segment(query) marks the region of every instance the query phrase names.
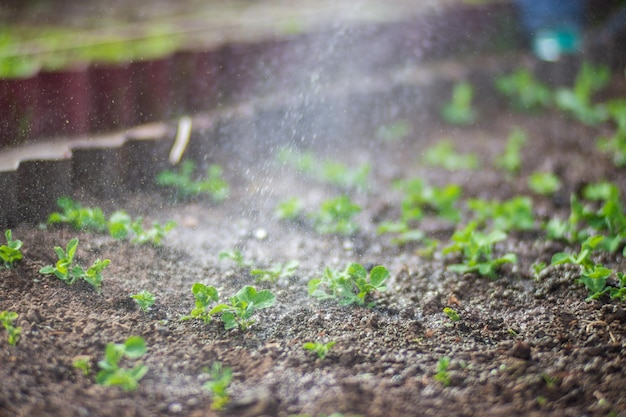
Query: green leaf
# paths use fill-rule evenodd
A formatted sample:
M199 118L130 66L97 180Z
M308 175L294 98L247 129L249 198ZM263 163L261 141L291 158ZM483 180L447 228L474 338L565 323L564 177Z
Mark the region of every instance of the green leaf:
M145 341L142 337L138 336L131 336L125 341L124 346L124 353L126 357L133 359L140 357L146 353L147 349Z
M378 265L373 268L370 273L370 281L373 286L377 288L380 288L385 280L389 277L390 273L384 266Z
M225 330L229 330L238 327L238 324L234 314L230 311L224 311L221 316L222 322L223 320Z

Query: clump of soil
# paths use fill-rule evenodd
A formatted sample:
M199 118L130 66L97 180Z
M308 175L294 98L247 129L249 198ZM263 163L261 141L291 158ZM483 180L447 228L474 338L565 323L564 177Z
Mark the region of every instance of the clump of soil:
M258 416L319 415L337 412L367 416L399 416L532 415L539 416L622 415L626 414L624 358L626 334L624 305L606 300L586 302L587 291L576 281L575 269L555 268L536 280L529 271L532 264L568 247L563 243L546 241L538 223L552 216L567 218L569 194L594 181L609 179L626 192L625 171L611 167L606 157L594 149L595 130L586 129L556 113L525 115L497 111L468 128L452 128L435 123L415 126L409 138L383 143L376 136L310 141L310 151L355 166L367 161L373 166L367 191L348 193L363 209L357 218L361 231L352 237L316 234L310 226L276 220L275 203L289 197L300 197L311 212L324 200L347 192L306 177L276 161L276 148L253 154L244 146L220 143L200 163L221 163L231 185L231 196L221 205L202 200L176 202L155 190L97 203L106 209L123 208L150 221L174 219L178 224L161 247L135 246L106 236L24 224L13 229L13 236L24 241L24 260L14 268L0 271L0 310L16 310L23 333L17 346L9 346L0 331L0 416ZM447 271L451 259L438 255L427 257L414 245L399 246L375 232L378 224L399 214L400 197L391 185L395 179L421 178L434 185L460 184L464 199L475 197L503 200L519 194L532 195L526 185L527 175L536 170L556 172L564 184L554 197L532 196L538 220L535 232L513 233L495 248L497 253L516 252L518 264L504 267L497 280ZM221 322L180 321L195 305L190 286L196 281L215 286L228 297L247 284L271 289L278 299L274 307L259 311L256 322L248 331L225 331ZM307 295L307 281L319 275L325 266L343 269L349 262L386 266L392 273L387 292L374 294L375 307L343 307L331 302L318 302ZM76 357L87 356L95 371L108 342L120 343L133 334L144 337L149 349L143 360L150 370L134 392L97 385L72 365ZM98 258L111 259L100 294L87 285L68 286L56 278L39 275L38 269L56 261L53 246L64 246L73 236L80 239L77 261L84 265ZM260 268L295 259L301 263L297 275L276 284L256 283L248 271L217 257L220 251L235 248ZM422 164L424 149L442 139L451 139L459 151L480 155L481 169L450 171ZM527 130L529 136L519 177L508 179L490 163L503 151L507 135L514 126ZM230 404L220 413L210 410L211 394L202 387L208 376L203 370L217 360L234 370ZM419 226L446 244L455 226L429 216ZM337 341L324 361L301 347L307 341ZM146 314L128 296L144 289L156 294L157 302ZM435 377L440 359L450 357L446 383ZM626 266L621 255L602 260L606 266L624 272ZM442 311L445 306L455 309L462 319L453 323Z

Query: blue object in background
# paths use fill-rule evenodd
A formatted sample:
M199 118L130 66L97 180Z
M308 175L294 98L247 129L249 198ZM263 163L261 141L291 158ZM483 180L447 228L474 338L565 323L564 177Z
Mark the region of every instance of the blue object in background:
M515 0L521 15L522 24L531 39L533 52L541 59L549 61L557 61L562 55L578 53L581 48L582 30L584 23L585 7L584 0Z

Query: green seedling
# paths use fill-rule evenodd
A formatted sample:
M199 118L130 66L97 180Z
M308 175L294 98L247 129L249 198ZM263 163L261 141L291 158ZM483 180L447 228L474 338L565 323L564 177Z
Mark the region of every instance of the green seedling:
M462 319L461 318L457 311L449 307L445 307L443 310L443 313L453 322L459 321Z
M211 409L215 411L221 411L230 402L230 395L228 391L229 386L232 381L233 377L231 368L222 366L221 362L214 362L210 368L204 368L204 372L209 374L210 380L203 385L205 389L209 390L212 395L212 400Z
M275 209L275 213L276 217L280 220L287 220L294 221L300 218L302 214L303 206L301 200L295 197L293 197L278 203Z
M107 223L107 228L111 237L120 240L128 238L132 233L133 222L131 216L123 210L118 210L113 213L110 217ZM138 219L138 224L141 225L141 219Z
M398 120L389 124L380 126L376 131L375 135L377 139L386 142L393 142L400 141L404 139L409 136L412 132L412 126L408 121L404 120Z
M210 315L220 314L225 330L229 330L234 328L238 328L245 332L255 321L250 317L258 310L268 308L274 305L275 301L275 296L271 291L266 289L258 291L252 286L245 286L233 296L229 298L229 302L220 304L216 306L210 311Z
M451 385L452 381L448 370L451 360L448 356L444 356L438 360L436 371L436 373L433 378L444 386L447 387Z
M279 152L278 158L279 162L285 163L299 171L301 173L318 181L339 187L343 189L352 189L363 190L367 188L368 184L368 179L371 168L367 162L355 167L350 167L340 162L328 159L324 160L318 158L310 152L299 152L287 149L284 149Z
M486 234L476 230L477 226L476 222L470 222L464 229L458 230L452 235L453 244L444 249L443 253L446 254L457 252L463 254L463 263L448 266L448 270L463 274L472 272L476 272L480 275L493 279L497 277L496 273L501 266L506 263L516 263L517 259L515 254L509 253L501 257L494 258L493 253L493 248L494 244L507 238L506 233L500 230L494 230Z
M88 356L80 356L73 361L72 366L77 369L81 371L84 376L89 376L91 372L91 358Z
M18 319L18 313L11 311L2 311L0 314L0 322L8 334L8 343L11 345L16 345L20 337L22 331L21 327L15 327L13 323Z
M515 129L509 134L504 152L495 159L494 164L496 168L501 169L512 175L518 175L521 168L521 151L527 140L525 132L520 129Z
M459 170L471 170L479 168L479 161L477 156L471 153L461 154L456 151L453 144L448 140L443 140L436 144L426 149L423 159L425 163L431 166L438 166L450 171Z
M549 88L537 80L531 72L525 69L521 69L509 75L498 77L495 84L498 91L510 99L512 106L516 109L524 111L534 111L538 109L550 107L552 100L551 93Z
M229 250L221 251L218 255L219 260L222 261L227 259L233 261L238 267L243 268L248 268L252 266L252 261L245 259L241 251L237 249L232 249L234 250Z
M267 289L258 291L253 287L249 286L245 286L233 296L229 298L229 302L225 303L219 304L211 308L211 303L220 301L218 292L214 287L205 285L201 283L195 283L192 287L192 292L195 299L195 308L191 311L190 315L182 317L181 320L200 319L209 324L215 315L220 314L226 331L237 327L244 331L256 322L250 318L258 310L271 307L275 302L275 297L273 293Z
M388 270L384 267L379 265L374 267L369 273L363 266L357 263L350 264L342 271L332 270L327 266L323 272L322 277L316 278L309 281L308 286L309 295L321 301L326 300L335 300L341 305L365 305L366 297L375 291L386 292L386 287L385 282L390 275ZM373 306L373 303L368 303L368 307Z
M460 220L460 212L456 206L462 192L461 187L455 184L451 184L441 187L432 186L427 184L422 179L414 179L410 180L398 182L394 186L404 193L404 197L401 204L402 218L403 221L416 221L421 219L425 214L430 213L454 223Z
M102 283L102 272L110 263L109 259L102 260L98 259L86 270L82 267L78 265L74 265L74 258L79 243L77 237L68 242L65 250L58 246L54 248L56 254L59 259L54 266L50 265L40 269L39 272L44 275L49 275L53 274L58 278L70 285L74 283L78 279L82 279L99 291Z
M229 185L223 178L223 171L220 165L210 165L206 172L206 176L197 180L193 178L196 167L195 163L190 160L182 161L179 171L165 170L159 173L156 178L157 185L175 188L178 198L184 199L188 199L204 195L208 195L215 203L220 202L227 198L229 194Z
M613 135L606 137L599 138L597 142L597 146L599 150L611 156L614 165L618 167L622 167L626 165L626 100L622 99L620 100L613 100L607 103L606 106L609 117L615 124L615 131Z
M201 283L194 283L192 286L192 293L195 299L195 308L191 310L190 315L181 317L181 320L199 319L209 324L212 320L211 309L211 304L219 302L219 295L217 290L215 287L206 285Z
M411 227L408 221L393 222L387 221L383 221L379 226L377 230L378 234L391 234L395 235L392 240L393 244L402 245L412 242L418 242L422 241L427 242L426 235L422 230L416 229Z
M107 227L105 216L101 208L96 207L92 208L86 207L82 207L80 203L76 202L68 197L62 197L57 200L57 204L62 210L62 212L54 212L48 217L47 224L57 224L62 223L71 225L76 230L85 230L99 232L105 231Z
M108 343L105 348L104 358L97 363L100 370L97 374L95 379L98 384L106 386L119 386L126 391L134 391L138 386L138 382L144 377L148 370L148 367L142 364L138 364L131 369L121 368L118 363L124 358L131 359L138 359L146 353L147 349L146 344L143 338L139 336L131 336L122 344Z
M273 264L270 268L266 269L252 269L250 272L251 275L256 277L256 282L268 281L272 283L276 283L281 279L285 279L290 277L294 275L299 267L299 262L292 260L285 264L277 263Z
M145 229L143 226L143 222L140 217L131 223L131 229L135 235L131 240L132 243L140 245L149 244L156 246L160 246L167 233L173 229L176 225L175 221L169 220L164 225L154 221L151 228Z
M303 349L316 353L320 360L324 360L328 354L330 350L336 343L336 341L331 341L327 343L315 342L308 342L303 344Z
M332 234L351 235L358 231L358 227L357 223L353 221L353 217L362 210L360 206L356 204L346 195L324 201L317 212L310 214L316 231L321 234Z
M467 206L473 213L473 219L480 227L489 224L493 230L501 230L505 232L513 230L531 230L535 224L531 198L519 196L511 199L503 201L476 199L468 199Z
M594 67L588 63L583 64L576 78L573 89L562 88L557 90L554 94L554 101L557 108L569 114L576 119L587 125L595 125L606 120L608 116L607 108L602 105L593 105L592 100L593 94L599 91L606 86L610 79L610 72L608 68L603 66Z
M545 262L536 262L531 265L531 271L535 279L539 279L541 272L546 269L547 265Z
M558 176L550 172L533 172L528 179L528 185L531 190L537 194L544 195L552 195L561 188L561 182Z
M134 299L137 304L138 304L142 311L147 312L154 303L155 303L156 299L155 295L146 290L143 290L135 294L130 295L130 298Z
M5 231L5 236L7 243L6 245L0 245L0 259L4 268L12 268L15 262L22 260L23 255L21 251L22 241L12 239L12 232L10 229Z
M449 124L458 125L468 125L472 124L476 121L477 117L476 113L472 107L473 87L468 83L462 82L456 84L453 89L451 101L444 106L441 111L442 118Z

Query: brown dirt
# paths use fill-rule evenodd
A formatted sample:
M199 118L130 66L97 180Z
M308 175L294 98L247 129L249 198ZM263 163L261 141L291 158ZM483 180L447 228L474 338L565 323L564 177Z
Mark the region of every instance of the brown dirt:
M173 219L178 223L161 248L139 247L104 236L69 230L22 225L13 229L14 237L24 240L24 260L14 269L0 271L0 310L18 311L23 334L17 346L8 346L5 333L0 331L0 416L212 416L210 393L202 387L207 378L202 369L218 360L233 369L232 402L219 416L286 416L296 414L320 415L337 412L367 416L460 416L479 415L582 416L626 415L624 354L626 345L626 315L622 305L611 302L585 302L586 293L568 268L551 270L539 281L528 272L531 264L567 247L562 243L546 242L541 232L511 234L496 252L514 251L518 256L517 266L506 268L498 280L447 272L448 257L421 257L414 246L399 247L374 232L379 221L397 216L400 196L390 187L394 179L419 177L439 186L453 182L463 186L463 199L474 197L505 199L517 194L531 195L525 184L526 175L536 170L552 170L563 178L563 190L553 199L533 197L538 218L567 215L567 196L584 184L605 178L614 181L626 193L626 172L611 167L606 157L595 151L593 141L599 132L582 127L558 114L524 115L486 109L479 125L462 129L415 122L409 139L385 144L373 137L306 139L314 152L355 165L368 160L372 165L371 188L351 196L364 208L357 218L362 231L352 238L316 234L308 227L277 221L272 212L277 201L294 195L303 199L308 210L342 191L309 179L275 162L275 148L259 150L217 141L201 163L222 163L232 188L230 198L218 206L207 201L173 202L161 193L147 191L112 201L90 200L107 209L122 208L149 221ZM227 297L246 284L269 288L277 295L276 306L258 313L258 322L247 331L225 331L219 320L209 324L178 320L194 306L190 288L194 281L214 285ZM318 302L307 295L306 283L326 266L341 268L352 261L385 265L392 273L388 291L374 295L377 307L366 309ZM149 348L143 362L150 368L135 392L100 386L71 366L75 358L86 354L95 370L108 342L120 343L133 334L144 337ZM98 257L112 259L100 294L85 285L67 286L58 279L38 275L39 268L55 261L53 248L76 236L81 240L77 260L84 265ZM443 138L453 139L460 150L478 153L483 164L480 170L451 172L422 165L419 159L427 146ZM296 277L277 284L255 284L251 275L226 261L218 261L218 252L237 247L259 267L296 258L301 264ZM509 130L518 125L530 134L520 178L510 181L490 166L494 156L502 151ZM157 303L148 314L139 310L128 296L144 288L157 295ZM301 348L304 341L337 341L329 356L323 361ZM451 385L446 387L434 379L438 360L449 355ZM449 239L451 227L429 218L421 226L443 240ZM451 323L441 309L450 305L462 315L460 322ZM602 260L610 268L626 270L622 256ZM267 231L267 240L254 237L259 229Z

